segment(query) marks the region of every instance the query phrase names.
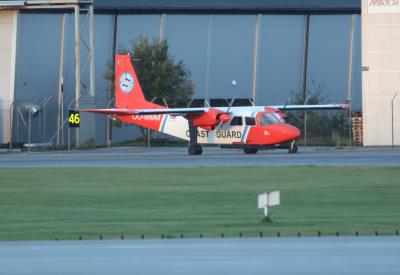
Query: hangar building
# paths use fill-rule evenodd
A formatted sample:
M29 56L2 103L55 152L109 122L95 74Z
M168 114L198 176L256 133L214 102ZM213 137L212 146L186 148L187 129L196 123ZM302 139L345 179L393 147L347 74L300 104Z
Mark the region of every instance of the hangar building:
M167 39L171 53L176 60L182 60L192 73L192 77L195 87L195 98L222 98L243 97L254 98L256 104L284 104L293 93L305 94L320 86L331 102L344 102L350 98L352 111L364 111L371 106L361 101L361 0L226 0L222 1L166 0L94 0L94 72L95 96L90 95L88 88L89 76L83 75L81 79L82 106L106 107L111 84L104 77L115 50L122 46L129 47L131 42L140 36ZM1 107L0 132L0 143L10 142L9 111L11 104L36 103L46 110L46 117L42 112L32 119L32 142L53 142L57 128L57 94L59 86L61 55L63 72L64 112L75 98L74 16L71 10L41 8L37 4L50 3L85 4L89 1L0 1L0 102ZM93 138L99 144L104 144L107 139L106 120L103 116L87 116L90 125L81 129L81 141ZM26 131L27 118L21 107L20 113L13 113L12 141L26 141ZM112 140L116 142L132 138L139 133L136 127L113 128ZM87 60L90 55L87 50L87 43L82 42L80 48L80 67L82 75L88 71ZM83 12L80 16L81 35L83 41L88 37L88 16ZM372 131L377 119L366 113L366 134ZM371 62L368 74L372 74L373 67ZM374 145L376 139L372 139L367 145ZM394 16L390 24L397 22ZM396 142L400 145L400 133Z
M362 100L364 127L364 145L368 146L381 145L400 145L400 1L394 0L387 1L371 0L362 0L362 65L363 67L362 78L363 102Z

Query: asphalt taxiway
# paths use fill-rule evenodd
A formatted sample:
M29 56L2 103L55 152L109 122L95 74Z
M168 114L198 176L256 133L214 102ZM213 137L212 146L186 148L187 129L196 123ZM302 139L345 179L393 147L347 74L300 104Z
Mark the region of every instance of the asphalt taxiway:
M273 150L261 151L255 155L245 155L242 150L222 149L214 147L205 147L201 156L189 156L185 147L154 147L150 148L136 147L119 147L119 148L84 150L37 152L17 152L0 154L0 168L25 167L188 167L211 166L291 166L295 165L336 166L400 166L400 147L361 148L357 147L343 149L310 147L300 147L298 154L288 154L286 150Z
M357 275L382 274L399 274L400 266L400 237L377 237L339 237L267 238L215 239L128 240L100 241L53 241L31 242L0 242L0 274L16 275L21 274L38 274L42 275L53 274L199 274L241 274L342 274Z

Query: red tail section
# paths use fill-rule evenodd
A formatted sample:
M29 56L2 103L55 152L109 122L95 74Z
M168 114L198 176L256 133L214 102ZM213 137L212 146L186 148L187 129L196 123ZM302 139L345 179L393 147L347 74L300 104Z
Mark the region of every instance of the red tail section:
M138 79L130 60L130 56L128 54L124 55L115 55L115 107L119 109L128 109L132 110L135 109L164 109L165 107L153 103L146 100L143 93ZM125 115L121 116L115 116L123 122L131 123L157 131L159 131L163 115L136 115L128 116Z
M141 88L139 81L131 63L129 54L125 54L123 55L115 55L115 89L116 91L115 96L116 104L115 102L116 108L125 109L150 109L154 108L158 109L164 107L159 105L146 101Z

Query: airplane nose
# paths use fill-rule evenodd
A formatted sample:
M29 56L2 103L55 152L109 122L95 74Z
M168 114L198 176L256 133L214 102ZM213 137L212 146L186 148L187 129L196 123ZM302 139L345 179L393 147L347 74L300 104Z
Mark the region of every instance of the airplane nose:
M290 137L290 139L298 139L296 138L300 137L301 133L299 129L291 125L289 125L287 124L285 128L284 132L286 132L286 135Z
M299 129L295 127L292 126L293 128L292 132L293 131L292 135L293 133L293 139L295 139L301 136L301 133Z

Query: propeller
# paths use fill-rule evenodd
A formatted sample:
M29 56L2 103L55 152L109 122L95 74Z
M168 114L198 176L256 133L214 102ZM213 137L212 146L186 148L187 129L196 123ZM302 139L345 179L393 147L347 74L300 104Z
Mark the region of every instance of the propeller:
M221 129L222 125L228 121L229 121L231 117L230 118L229 112L235 101L236 97L234 97L230 102L226 111L226 112L220 114L218 118L219 118L220 122L216 128L216 130L217 130Z

